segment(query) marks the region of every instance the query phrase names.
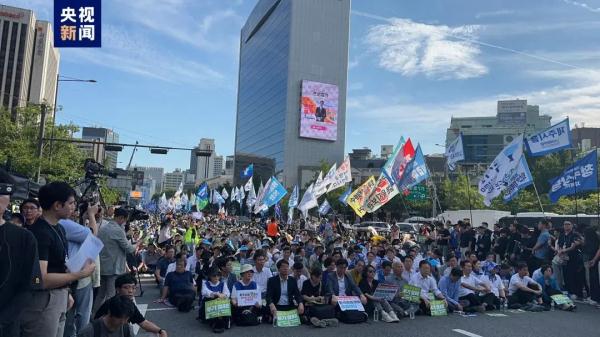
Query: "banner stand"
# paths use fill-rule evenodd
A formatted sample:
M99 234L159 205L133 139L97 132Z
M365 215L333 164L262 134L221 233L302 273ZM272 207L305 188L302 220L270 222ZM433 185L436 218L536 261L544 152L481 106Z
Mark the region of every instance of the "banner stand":
M470 184L470 180L467 168L466 168L464 164L463 167L462 165L463 171L466 177L467 183L467 189L469 206L470 220L471 226L475 225L474 224L474 221L472 213L472 205L470 189L471 185Z

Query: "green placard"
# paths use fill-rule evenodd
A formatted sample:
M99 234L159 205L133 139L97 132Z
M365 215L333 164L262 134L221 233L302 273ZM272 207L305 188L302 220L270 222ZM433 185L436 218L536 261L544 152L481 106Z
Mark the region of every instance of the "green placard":
M210 319L220 317L227 317L231 316L231 311L230 300L227 298L223 299L217 299L205 302L205 315L206 319Z
M239 262L235 261L233 262L232 263L232 273L239 277L241 269L241 264Z
M444 301L436 300L430 302L430 306L431 316L446 316L447 312Z
M426 186L420 185L416 185L410 189L410 193L407 197L408 200L413 201L420 201L427 200L428 196L428 191Z
M552 295L551 297L556 304L559 305L567 304L571 304L573 303L571 299L567 296L563 294L558 294L556 295Z
M301 323L297 310L293 309L295 310L285 311L277 311L277 315L276 326L279 327L289 327L300 326Z
M404 285L403 290L403 298L408 301L415 303L420 303L420 300L421 288L415 286L409 285Z

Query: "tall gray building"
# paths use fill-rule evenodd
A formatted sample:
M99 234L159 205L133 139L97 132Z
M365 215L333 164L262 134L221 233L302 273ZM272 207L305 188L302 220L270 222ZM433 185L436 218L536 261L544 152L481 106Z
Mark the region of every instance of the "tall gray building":
M286 186L307 183L299 178L318 167L321 160L341 162L344 154L349 27L350 0L304 0L300 1L284 0L259 0L242 29L240 40L240 59L235 146L234 183L240 185L240 173L247 163L238 158L258 157L275 162L274 168L260 177L265 182L270 174L276 174ZM326 89L319 90L319 84Z
M116 168L118 160L118 152L112 151L105 151L103 144L80 144L79 147L87 151L89 156L106 166L108 169L112 169ZM93 141L100 143L119 143L119 135L112 130L104 128L88 127L82 127L82 140Z

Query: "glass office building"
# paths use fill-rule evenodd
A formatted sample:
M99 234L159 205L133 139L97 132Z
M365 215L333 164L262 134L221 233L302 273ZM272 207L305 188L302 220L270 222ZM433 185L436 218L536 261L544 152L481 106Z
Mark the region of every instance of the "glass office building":
M240 57L234 167L234 184L240 184L240 173L247 164L247 158L263 158L265 168L273 166L271 172L262 171L260 178L264 181L274 174L287 186L306 183L301 179L318 166L321 160L340 162L343 158L345 134L345 104L347 76L350 0L323 1L319 0L259 0L242 29L240 39ZM305 138L300 138L301 96L301 85L303 80L332 84L339 88L339 100L337 110L337 137L334 141ZM274 165L265 164L274 161Z

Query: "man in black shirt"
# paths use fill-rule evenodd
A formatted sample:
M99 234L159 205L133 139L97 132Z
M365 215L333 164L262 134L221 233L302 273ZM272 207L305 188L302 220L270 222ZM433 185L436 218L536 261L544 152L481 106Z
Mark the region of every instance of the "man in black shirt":
M43 290L35 291L32 300L26 304L21 323L21 337L39 336L41 331L44 331L46 336L53 336L62 337L66 318L67 304L69 300L68 288L72 282L91 275L95 268L95 262L88 260L80 271L68 271L66 266L67 256L67 241L64 229L58 222L71 216L75 209L75 191L67 184L63 182L53 182L40 188L38 196L43 211L41 216L31 227L31 231L36 238L38 246L39 262L42 279Z
M41 287L41 276L39 272L39 266L37 248L35 237L28 231L4 220L2 216L10 203L10 195L14 189L13 180L4 170L0 169L0 304L0 336L19 336L19 327L18 323L25 303L31 300L31 288Z
M115 281L116 296L125 296L132 300L134 299L134 296L137 285L137 279L131 274L124 274L117 277ZM159 327L151 321L145 319L145 317L141 314L136 306L133 314L129 318L129 323L133 324L137 324L146 331L152 333L157 334L161 337L168 337L167 332ZM95 315L94 319L98 319L109 313L109 299L101 305Z

